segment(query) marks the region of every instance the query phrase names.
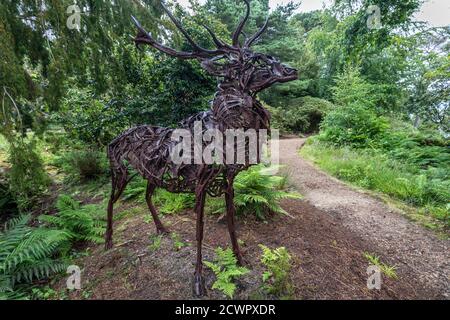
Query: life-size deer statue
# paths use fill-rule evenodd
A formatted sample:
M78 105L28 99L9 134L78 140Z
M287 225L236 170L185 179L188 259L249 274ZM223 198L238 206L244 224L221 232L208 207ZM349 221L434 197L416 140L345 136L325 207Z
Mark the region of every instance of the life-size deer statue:
M167 233L152 202L152 194L158 186L172 192L194 192L196 197L195 207L196 219L197 258L193 284L194 294L200 297L206 293L202 273L202 245L204 221L204 207L206 195L217 196L225 195L226 207L226 218L234 254L241 265L243 261L235 232L235 209L233 201L234 194L233 183L235 176L250 165L247 161L243 164L210 164L174 163L171 157L171 153L177 142L170 138L175 129L146 125L142 125L127 130L110 143L107 151L111 166L112 178L112 191L107 210L107 228L105 236L105 246L107 250L112 247L113 221L113 206L130 180L128 168L131 167L147 180L146 201L156 226L157 233ZM192 131L196 121L201 121L203 128L215 128L223 132L229 129L270 129L270 114L255 97L258 92L278 82L287 82L297 79L297 71L281 63L276 59L268 55L253 52L250 47L267 28L267 20L261 29L242 43L239 39L250 12L249 0L245 0L246 12L232 36L232 45L228 44L218 38L208 27L204 26L210 35L216 46L215 50L205 49L195 43L179 22L163 4L163 9L192 47L192 52L177 51L158 42L133 18L139 32L134 40L137 45L146 44L173 57L184 59L198 59L205 70L211 74L219 77L218 89L212 102L211 110L197 114L181 122L180 127Z

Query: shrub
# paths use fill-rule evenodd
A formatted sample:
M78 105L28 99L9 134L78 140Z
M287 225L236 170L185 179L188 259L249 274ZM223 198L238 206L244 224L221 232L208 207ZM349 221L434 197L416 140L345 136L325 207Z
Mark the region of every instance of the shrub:
M262 264L264 265L266 269L263 273L262 278L264 284L263 287L266 292L276 296L289 298L293 292L290 276L291 266L291 257L286 248L282 247L271 249L261 244L259 245L263 252L261 259Z
M204 261L204 264L212 270L216 276L216 280L211 288L218 289L230 298L233 298L236 288L236 284L232 282L237 278L249 273L248 269L244 267L237 266L237 260L230 248L225 249L225 250L219 247L215 250L216 258L214 262Z
M333 102L338 106L344 107L349 106L358 106L373 110L376 106L376 99L377 101L375 86L367 81L362 77L358 68L352 67L346 67L343 73L336 77L335 81L336 85L332 88L333 96Z
M27 215L23 215L17 218L9 220L4 230L0 232L0 299L9 299L26 298L26 292L19 286L23 284L28 284L37 279L47 279L51 274L58 273L66 269L67 265L61 260L56 258L59 254L59 247L67 245L68 239L68 235L65 231L50 229L42 227L38 228L33 228L28 225L31 217Z
M0 218L0 222L10 216L18 213L18 210L17 205L13 196L10 191L9 184L10 183L6 180L2 179L0 174L0 210L1 214Z
M72 242L89 241L99 243L103 243L103 236L105 231L104 210L97 205L90 205L80 206L80 203L76 201L67 195L59 195L56 206L59 212L55 215L42 215L38 218L44 222L59 229L64 231Z
M31 208L36 202L39 196L41 196L46 190L51 181L45 170L43 162L36 149L36 140L30 140L23 138L11 143L9 149L9 161L11 164L11 168L8 173L8 178L10 186L10 190L21 212Z
M371 110L356 104L338 108L328 113L321 124L321 132L319 137L321 140L329 142L339 146L347 145L359 148L374 146L378 145L378 141L384 134L388 126L387 122L383 117L379 117Z
M290 100L289 103L283 106L275 108L270 108L272 116L272 123L273 127L279 129L284 132L305 133L312 133L318 131L320 124L327 112L333 109L333 104L326 100L307 96Z
M72 182L84 182L97 179L108 174L108 163L105 152L101 152L88 147L86 149L70 151L59 157L53 162L54 165L62 169L67 176L65 181Z
M68 90L66 97L63 101L60 114L57 117L56 121L62 124L69 137L75 140L81 141L90 145L97 145L101 146L106 145L119 133L126 128L127 124L123 122L122 111L114 107L114 101L108 102L98 98L89 90L85 90L73 88Z

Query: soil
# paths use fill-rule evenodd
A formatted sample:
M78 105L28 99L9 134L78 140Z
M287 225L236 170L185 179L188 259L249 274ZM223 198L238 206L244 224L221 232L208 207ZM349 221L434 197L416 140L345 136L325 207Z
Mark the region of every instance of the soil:
M298 155L298 149L305 143L303 139L280 140L281 163L285 164L290 183L305 196L302 200L289 199L282 202L282 207L291 215L274 215L264 222L256 220L252 217L240 217L237 222L239 239L243 242L242 249L250 273L239 281L235 299L253 299L268 298L260 291L262 267L260 261L261 250L258 243L271 247L285 246L293 256L292 281L295 290L291 298L298 299L449 299L450 252L448 241L439 239L431 232L413 223L381 201L350 187L320 171ZM177 233L186 246L175 248L173 239L168 235L161 237L160 245L151 247L156 238L156 232L152 221L145 219L146 207L142 202L140 213L115 222L115 247L106 253L101 246L91 246L89 255L76 262L82 269L82 290L68 293L70 299L193 299L191 284L195 259L195 216L191 210L180 214L163 216L163 222L171 231ZM230 246L226 224L217 221L217 216L206 215L204 250L204 260L213 260L213 248ZM363 255L364 251L379 256L381 261L397 268L398 279L391 279L384 275L381 290L368 290L366 269L370 264ZM215 276L205 267L206 287L211 288ZM220 299L225 297L219 292L209 289L205 299ZM65 289L65 278L55 285L60 291Z

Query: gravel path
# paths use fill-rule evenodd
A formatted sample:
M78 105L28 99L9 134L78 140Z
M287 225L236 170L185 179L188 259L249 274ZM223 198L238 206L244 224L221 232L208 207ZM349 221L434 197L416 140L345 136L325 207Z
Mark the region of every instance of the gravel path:
M287 165L284 169L288 174L290 183L299 189L309 203L338 220L343 228L347 229L363 240L373 243L382 261L396 266L399 274L406 275L407 279L402 278L417 287L428 288L436 292L439 298L450 299L450 241L439 239L430 231L408 220L395 209L388 207L385 203L366 194L359 192L321 171L299 156L298 151L304 143L306 139L292 138L280 140L280 163Z

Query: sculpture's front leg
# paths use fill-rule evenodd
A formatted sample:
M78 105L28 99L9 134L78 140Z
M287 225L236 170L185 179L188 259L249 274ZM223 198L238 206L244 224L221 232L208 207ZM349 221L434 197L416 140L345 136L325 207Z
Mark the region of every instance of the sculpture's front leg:
M227 223L231 241L234 254L237 259L239 265L243 265L244 260L243 260L241 252L239 246L236 233L235 220L235 214L236 212L234 204L234 189L233 184L234 176L226 176L226 188L225 192L226 208L226 215Z
M204 228L204 207L206 195L206 185L199 185L196 189L196 198L195 211L197 216L196 227L197 253L197 257L196 266L193 283L193 288L194 294L198 297L204 296L206 293L205 283L202 274L203 263L202 262L202 244Z

